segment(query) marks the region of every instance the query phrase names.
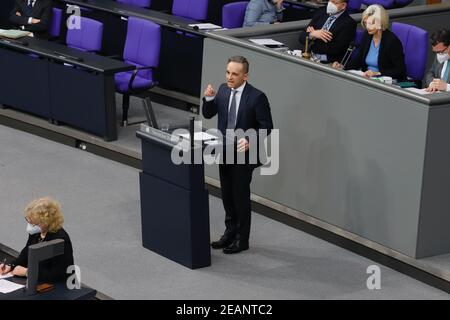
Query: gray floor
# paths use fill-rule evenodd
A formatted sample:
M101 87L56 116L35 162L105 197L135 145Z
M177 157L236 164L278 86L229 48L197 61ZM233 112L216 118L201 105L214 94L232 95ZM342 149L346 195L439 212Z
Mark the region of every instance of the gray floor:
M385 267L381 266L381 290L367 290L366 285L366 268L374 262L257 214L253 215L251 250L237 255L227 256L218 251L212 251L212 267L192 271L143 248L141 242L138 170L22 132L0 126L0 242L19 251L26 241L25 224L22 211L29 200L50 194L61 202L66 220L65 226L73 241L76 262L81 268L83 282L114 298L121 299L449 299L447 294ZM210 197L211 237L215 238L221 233L224 214L220 199Z

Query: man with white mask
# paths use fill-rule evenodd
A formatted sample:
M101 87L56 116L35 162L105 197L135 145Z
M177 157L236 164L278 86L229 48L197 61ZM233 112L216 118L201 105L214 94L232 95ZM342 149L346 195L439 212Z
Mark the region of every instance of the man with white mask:
M445 91L450 91L450 29L442 29L435 32L431 35L431 40L432 50L436 53L436 57L430 69L427 73L425 77L425 83L426 91L430 92Z
M347 50L350 44L354 39L357 25L347 12L348 0L330 0L327 5L326 9L318 10L311 20L306 30L301 32L299 38L300 48L303 52L305 50L306 36L311 44L307 50L313 53L313 57L322 62L328 62L341 61Z

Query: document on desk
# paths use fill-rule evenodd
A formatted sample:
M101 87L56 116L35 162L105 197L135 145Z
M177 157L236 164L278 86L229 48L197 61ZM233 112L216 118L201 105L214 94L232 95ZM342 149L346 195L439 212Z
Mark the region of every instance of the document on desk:
M7 280L1 279L0 282L0 293L7 294L25 287L24 285L17 284L13 282Z
M13 276L12 273L7 273L9 274L1 275L0 274L0 279L4 279L9 278Z
M194 135L194 140L199 141L199 140L204 141L212 140L216 140L219 138L215 136L207 133L205 132L195 132ZM180 134L183 138L190 139L190 135L188 134Z
M360 70L347 70L348 72L359 76L363 76L364 74L364 72Z
M18 39L22 37L30 35L31 33L27 31L19 30L8 30L0 29L0 36L3 37L13 39Z
M209 30L222 29L222 26L217 25L209 23L201 23L199 24L189 24L189 26L194 27L198 27L199 30Z
M265 46L284 46L284 44L280 42L273 39L247 39L250 41L256 44L257 44Z
M407 90L417 94L424 95L429 94L431 93L424 90L426 89L410 88L405 88L405 90Z

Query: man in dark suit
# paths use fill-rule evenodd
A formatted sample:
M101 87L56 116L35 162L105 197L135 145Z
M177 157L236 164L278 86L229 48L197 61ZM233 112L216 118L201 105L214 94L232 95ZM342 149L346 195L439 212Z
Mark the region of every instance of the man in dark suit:
M48 30L51 22L52 10L52 4L51 0L15 0L15 4L13 9L10 14L10 20L16 28L19 28L33 33L34 36L40 38L48 39Z
M427 73L425 77L425 84L427 92L446 91L450 91L450 29L442 29L432 34L431 39L432 50L436 53L436 57L430 69Z
M314 52L313 59L325 62L340 62L344 56L350 44L354 39L356 31L356 22L350 16L347 11L347 4L348 0L329 0L327 8L318 10L311 20L306 30L300 33L299 39L301 50L305 51L306 36L310 45L308 45L308 52Z
M244 57L236 56L230 58L227 65L226 74L227 83L221 85L217 93L211 85L206 88L204 95L202 112L204 117L209 119L218 114L218 128L225 138L234 135L236 129L248 130L253 128L257 132L262 129L266 129L269 133L273 126L269 103L265 94L247 83L249 66L248 62ZM231 144L236 152L234 158L240 152L245 152L245 164L230 163L230 159L225 156L224 163L219 165L222 199L226 214L225 220L226 230L220 239L211 243L212 249L221 249L227 254L240 252L249 248L249 240L251 216L250 186L253 170L261 163L258 157L258 163L249 163L248 153L256 151L258 146L249 144L250 139L242 138Z

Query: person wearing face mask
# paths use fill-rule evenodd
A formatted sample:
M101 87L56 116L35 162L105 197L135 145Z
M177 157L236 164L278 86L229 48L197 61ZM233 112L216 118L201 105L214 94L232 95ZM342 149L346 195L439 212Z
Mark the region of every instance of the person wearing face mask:
M433 63L430 69L427 73L425 77L425 83L426 91L430 92L445 91L450 91L450 29L442 29L435 32L431 35L431 41L432 49L436 54L436 58Z
M324 62L328 62L341 61L346 52L348 47L355 37L356 28L357 24L350 16L347 11L348 0L330 0L327 5L326 9L318 10L309 23L305 31L301 32L299 38L300 48L303 52L305 49L306 37L310 38L308 52L312 52L314 60Z
M361 40L360 49L357 56L352 58L346 65L344 69L362 70L364 77L370 78L376 76L388 76L398 80L402 80L406 79L406 68L402 43L392 31L388 30L389 22L389 18L386 10L381 5L371 5L362 13L362 25L366 30L363 35ZM333 62L333 67L338 68L342 68L339 62Z
M46 197L35 200L28 204L24 211L27 223L26 230L29 235L27 243L20 253L18 257L10 263L0 264L0 274L6 274L10 272L15 276L27 277L28 253L28 246L44 242L59 239L64 240L64 254L55 257L44 261L39 264L39 268L38 281L47 282L63 281L68 277L67 270L68 267L74 265L73 253L71 241L68 234L63 228L64 219L61 212L61 208L59 203L51 198Z
M278 23L282 21L284 7L283 6L283 0L250 0L247 6L244 19L243 27L250 27L260 25L264 25Z

